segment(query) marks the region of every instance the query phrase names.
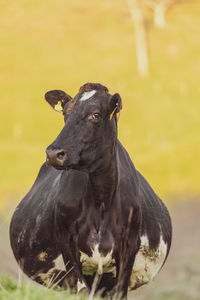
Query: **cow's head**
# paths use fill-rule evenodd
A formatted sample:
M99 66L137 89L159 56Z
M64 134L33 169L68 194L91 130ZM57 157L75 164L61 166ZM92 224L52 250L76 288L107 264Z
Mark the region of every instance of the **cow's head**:
M90 172L100 169L102 165L107 166L110 162L110 160L116 147L117 135L117 121L116 114L122 109L121 98L119 94L110 95L106 87L99 84L91 83L87 83L81 87L78 94L73 98L72 98L64 92L59 90L50 91L45 94L45 98L54 109L63 113L65 122L64 127L53 143L49 145L46 151L47 155L47 162L51 165L59 169L71 169L84 170Z

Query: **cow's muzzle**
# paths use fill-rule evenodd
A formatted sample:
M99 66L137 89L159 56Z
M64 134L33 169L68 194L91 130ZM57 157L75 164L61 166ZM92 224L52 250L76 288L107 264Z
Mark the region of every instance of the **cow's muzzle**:
M47 160L47 163L55 167L64 167L64 164L67 158L66 150L62 149L52 149L54 150L50 149L47 149L46 151L47 157L46 162Z

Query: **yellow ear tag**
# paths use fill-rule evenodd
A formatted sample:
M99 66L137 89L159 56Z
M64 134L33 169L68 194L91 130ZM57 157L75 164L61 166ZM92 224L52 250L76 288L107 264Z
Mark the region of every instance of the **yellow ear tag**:
M116 106L110 115L110 120L111 120L117 108L117 106Z
M62 102L61 101L57 101L59 102L54 106L54 109L58 112L59 112L63 111L62 104L61 106Z

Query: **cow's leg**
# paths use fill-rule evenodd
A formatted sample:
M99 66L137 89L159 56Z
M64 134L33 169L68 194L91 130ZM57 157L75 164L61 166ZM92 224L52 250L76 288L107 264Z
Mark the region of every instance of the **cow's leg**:
M128 288L133 267L136 255L139 249L140 245L140 237L139 239L140 231L139 232L140 224L140 209L138 209L131 207L129 211L128 220L127 224L122 237L121 245L117 261L117 281L115 286L111 292L111 296L118 300L122 299L126 299L127 297Z
M72 293L76 293L78 290L78 284L79 278L78 273L75 267L72 263L71 261L72 261L69 257L69 255L66 255L66 252L62 251L63 253L63 259L66 267L67 277L67 285L70 289Z
M111 293L111 297L112 297L117 300L124 299L128 298L127 297L128 287L133 266L135 258L136 253L135 255L133 252L129 252L127 255L129 255L129 257L127 256L127 257L123 255L120 260L119 265L119 271L117 279L117 282L115 286L112 290Z
M84 277L82 273L81 268L78 262L79 261L76 256L77 253L76 253L73 240L71 239L69 235L65 234L62 232L60 235L60 245L62 253L64 263L66 267L66 270L68 274L67 277L67 282L68 286L72 292L72 293L76 293L80 290L84 288L88 289L89 290L88 284Z
M101 297L103 298L107 296L114 286L116 282L116 278L114 277L113 273L105 273L100 275L97 273L92 274L94 275L84 275L84 277L89 287L89 291L91 296L91 293L97 296L97 297Z

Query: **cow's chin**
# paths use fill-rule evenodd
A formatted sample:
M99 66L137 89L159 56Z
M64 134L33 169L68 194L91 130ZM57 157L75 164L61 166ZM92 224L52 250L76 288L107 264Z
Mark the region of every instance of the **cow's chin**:
M71 162L68 160L64 161L63 165L52 163L50 163L47 159L46 163L48 166L52 166L53 167L57 170L64 171L75 170L84 172L89 173L90 173L90 169L83 161L79 160L76 160L79 162L75 163Z
M62 166L58 166L52 165L56 170L67 170L66 167Z
M77 165L73 164L67 164L69 165L58 166L60 165L55 166L57 165L52 165L56 170L60 170L64 171L75 170L85 172L89 173L87 172L89 172L87 168L84 166Z

